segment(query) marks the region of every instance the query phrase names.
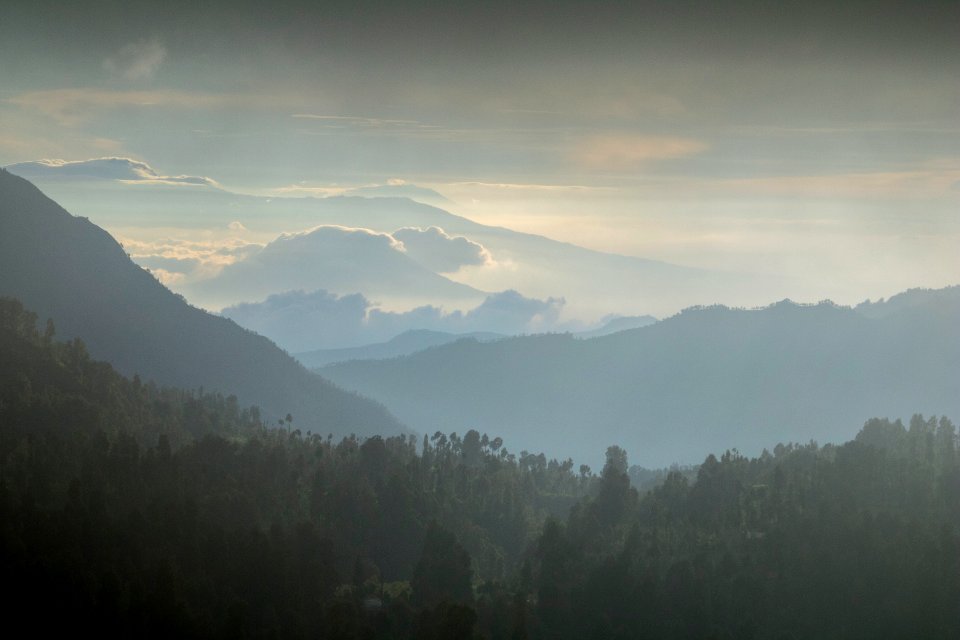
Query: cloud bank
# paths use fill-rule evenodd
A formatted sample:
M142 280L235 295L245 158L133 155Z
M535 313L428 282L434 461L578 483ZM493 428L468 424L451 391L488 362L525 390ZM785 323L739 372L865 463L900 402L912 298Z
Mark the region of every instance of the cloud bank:
M483 265L492 263L492 258L489 252L480 244L462 236L451 236L439 227L432 226L426 229L407 227L397 230L391 234L393 238L403 243L404 250L411 257L424 266L439 273L452 273L464 266Z
M319 289L343 295L360 292L394 308L407 308L424 304L477 304L487 293L438 275L438 267L454 271L464 264L484 264L487 254L483 247L464 238L451 237L439 228L433 230L407 229L400 235L411 242L410 246L393 235L367 229L332 225L321 225L307 231L282 235L248 258L226 266L214 277L183 289L187 298L209 308L219 308L244 301L259 300L277 292L295 290L313 291Z
M160 174L145 162L123 157L103 157L77 161L70 161L59 159L45 159L14 164L7 166L7 170L16 175L31 180L53 179L82 181L95 180L118 181L131 184L220 187L212 178L185 175L169 176Z
M489 332L510 335L560 330L559 317L565 303L564 298L532 299L510 290L490 295L478 306L470 310L446 312L443 308L428 305L401 312L390 312L378 308L362 294L338 295L322 290L307 292L298 290L272 295L260 303L243 303L224 309L221 314L247 328L267 336L291 352L358 346L385 341L405 331L416 329L427 329L452 333Z

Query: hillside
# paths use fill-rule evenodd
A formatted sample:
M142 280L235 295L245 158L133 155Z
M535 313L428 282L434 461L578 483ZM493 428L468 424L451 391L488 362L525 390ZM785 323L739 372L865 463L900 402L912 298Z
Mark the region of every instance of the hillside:
M402 432L401 424L379 405L340 389L308 371L267 339L245 330L229 320L217 317L191 306L135 264L109 234L86 219L74 217L25 180L0 169L0 295L16 297L42 318L56 318L58 335L67 338L82 337L94 358L106 360L124 375L138 374L159 384L236 394L241 404L259 405L268 421L291 413L298 428L326 433L390 434Z
M385 342L350 348L322 349L295 354L296 358L308 368L319 368L330 364L354 360L388 359L412 354L422 350L466 339L474 339L480 341L490 341L505 338L502 334L490 333L475 333L457 334L428 330L408 330Z
M639 464L653 467L698 460L708 452L735 446L752 453L781 441L837 441L852 437L851 427L874 415L907 416L917 410L956 414L960 408L960 301L955 288L952 296L929 294L927 302L876 318L827 303L807 307L785 301L760 310L741 310L722 307L694 308L650 326L582 341L567 334L513 338L485 344L461 341L394 360L344 363L320 369L331 380L382 401L394 414L426 431L496 428L518 446L543 449L549 455L581 457L601 444L620 443Z

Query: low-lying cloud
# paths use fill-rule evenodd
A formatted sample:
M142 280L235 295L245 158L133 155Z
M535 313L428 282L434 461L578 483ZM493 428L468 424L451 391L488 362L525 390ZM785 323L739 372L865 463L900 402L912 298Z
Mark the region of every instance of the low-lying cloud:
M452 237L438 228L433 230L407 229L398 235L410 241L409 247L393 234L336 225L321 225L303 232L281 235L248 259L226 266L216 276L180 291L189 299L208 308L220 308L236 303L262 299L276 292L295 290L313 291L319 289L343 295L360 292L394 308L408 308L422 304L477 304L487 293L441 276L439 271L455 271L464 265L484 264L488 258L483 247L464 238Z
M155 277L167 286L176 286L211 277L217 274L224 267L245 259L263 250L263 245L250 242L238 237L225 238L217 240L189 240L181 238L163 238L153 241L146 241L123 237L118 237L124 248L135 262L141 266L150 270Z
M11 173L30 180L42 180L47 179L84 181L97 180L118 181L129 184L218 187L216 181L206 177L182 175L172 176L162 175L145 162L123 157L104 157L77 161L70 161L59 159L45 159L14 164L5 167Z
M426 229L407 227L398 230L391 234L393 238L403 243L404 250L411 257L424 266L439 273L452 273L464 266L484 265L493 262L490 253L480 244L462 236L451 236L439 227L432 226Z
M383 311L361 294L339 296L323 290L308 292L298 290L272 295L260 303L244 303L223 309L222 314L247 328L267 336L289 351L294 352L356 346L386 341L407 330L424 329L454 333L488 332L509 335L560 330L559 317L565 303L564 298L531 299L511 290L489 295L478 307L465 311L459 310L448 312L441 307L426 305L403 312Z

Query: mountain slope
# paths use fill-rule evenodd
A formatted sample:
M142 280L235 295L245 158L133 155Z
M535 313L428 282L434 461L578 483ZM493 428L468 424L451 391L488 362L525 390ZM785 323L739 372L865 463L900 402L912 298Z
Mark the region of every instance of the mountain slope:
M528 233L482 224L440 208L402 197L267 197L239 194L212 188L176 187L103 181L92 184L47 179L41 185L72 211L89 216L102 227L131 233L131 211L136 211L136 224L148 228L224 228L235 220L255 234L290 232L327 224L391 233L403 227L438 227L450 234L463 236L486 247L498 268L468 268L453 276L459 282L483 291L517 290L529 297L565 296L569 313L592 317L603 312L664 315L713 297L714 290L725 290L725 298L730 304L759 305L784 291L784 280L771 274L740 274L685 267L660 261L602 252ZM202 290L181 290L192 302L211 309L224 306L223 297L207 300ZM248 295L234 296L230 302L255 299ZM286 285L268 293L296 288Z
M162 384L191 388L201 387L237 396L242 404L257 404L268 418L292 413L297 427L328 433L398 433L402 426L379 405L341 390L309 372L265 338L242 329L233 322L196 309L158 283L151 275L134 264L110 235L86 219L73 217L27 181L0 169L0 295L16 297L42 318L56 317L58 336L83 338L94 358L106 360L125 375L138 374Z
M873 415L907 416L916 411L960 414L960 294L949 297L875 319L832 304L801 306L786 301L761 310L741 310L718 307L692 309L652 325L599 338L579 340L567 335L530 336L485 343L462 341L394 360L344 363L320 369L330 379L382 401L400 418L417 424L423 431L476 429L499 433L524 448L537 444L550 455L581 457L602 444L621 443L638 463L650 467L697 460L709 452L735 446L750 452L780 441L835 441L850 437L850 427Z
M501 333L479 332L459 334L429 330L408 330L385 342L350 348L322 349L294 354L299 361L309 368L323 367L330 364L354 360L388 359L412 354L429 348L443 345L465 339L472 339L480 341L490 341L505 338Z

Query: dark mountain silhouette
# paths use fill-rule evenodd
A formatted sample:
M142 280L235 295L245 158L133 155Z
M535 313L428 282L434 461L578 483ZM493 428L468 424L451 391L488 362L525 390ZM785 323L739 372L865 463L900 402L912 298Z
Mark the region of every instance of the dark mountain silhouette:
M323 349L295 354L296 358L308 368L322 367L334 363L355 360L385 359L408 355L430 348L465 339L472 339L480 341L491 341L506 337L498 333L480 332L459 334L421 329L405 331L386 342L350 348Z
M308 371L269 340L243 329L228 319L217 317L191 306L157 282L149 273L134 264L111 236L85 218L75 218L25 180L0 169L0 295L16 297L42 318L56 318L58 337L82 337L93 357L108 361L124 375L138 374L161 384L235 394L241 403L259 405L266 418L293 414L294 427L326 433L388 434L402 432L402 426L382 406L340 389Z
M650 326L583 341L566 334L511 338L489 343L462 341L392 360L343 363L320 370L330 379L380 400L398 416L426 432L494 428L522 448L537 445L549 455L582 457L602 444L620 443L629 451L631 460L652 467L701 459L706 453L733 447L752 452L781 441L839 441L852 436L851 427L876 414L907 417L917 411L957 415L960 410L960 287L921 295L926 300L876 318L829 303L798 305L787 300L757 311L721 307L693 308Z

